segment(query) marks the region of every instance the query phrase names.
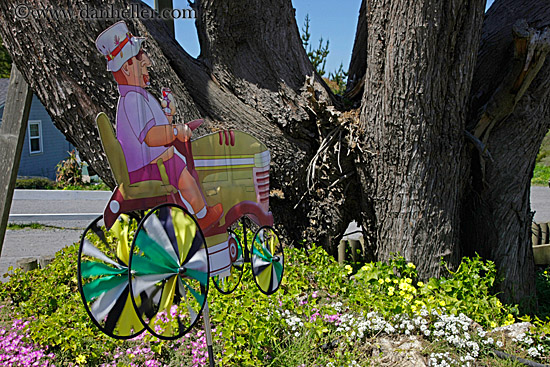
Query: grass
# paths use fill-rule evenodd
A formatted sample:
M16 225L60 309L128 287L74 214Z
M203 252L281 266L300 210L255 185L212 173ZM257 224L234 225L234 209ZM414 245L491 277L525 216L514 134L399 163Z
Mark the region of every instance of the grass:
M550 131L544 138L538 153L536 160L536 164L533 175L532 182L531 180L532 185L543 186L547 186L550 179Z
M532 186L533 185L540 186L547 186L550 179L550 166L545 166L540 163L537 163L534 170L533 177L531 181Z
M36 230L49 229L67 229L69 228L55 226L47 225L42 224L33 222L34 223L21 223L23 224L15 223L9 223L7 227L8 230L17 230L32 229Z
M14 230L33 229L44 229L47 227L44 225L39 223L19 224L13 223L9 223L7 229L10 230Z

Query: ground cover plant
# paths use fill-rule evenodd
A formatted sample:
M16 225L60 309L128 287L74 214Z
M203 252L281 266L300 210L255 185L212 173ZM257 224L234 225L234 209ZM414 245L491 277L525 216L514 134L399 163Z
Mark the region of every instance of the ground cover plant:
M510 336L505 329L524 320L517 307L502 304L490 291L496 279L495 265L478 258L464 259L459 268L444 277L423 282L418 279L415 265L398 256L388 263L350 264L341 267L319 247L311 246L308 250L287 248L285 276L280 291L269 297L263 296L254 285L249 268L245 270L242 285L230 296L220 295L212 286L209 298L217 362L224 366L376 366L383 365L377 351L380 338L418 340L422 347L419 352L433 366L520 366L516 362L504 361L494 356L494 350L548 364L550 352L550 324L543 314L530 317L533 326ZM89 320L80 302L76 276L77 246L71 246L61 251L49 267L24 273L18 269L0 288L0 358L5 366L35 365L46 366L207 366L205 335L200 325L178 341L161 341L145 333L130 341L116 341L101 334ZM540 289L550 289L549 269L541 269L538 282Z

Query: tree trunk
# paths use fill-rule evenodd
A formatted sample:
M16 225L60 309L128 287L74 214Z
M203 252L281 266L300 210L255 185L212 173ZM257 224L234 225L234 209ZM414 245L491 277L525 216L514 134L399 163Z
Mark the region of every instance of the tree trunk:
M550 4L533 1L504 0L495 3L487 14L471 94L471 108L468 121L468 128L486 150L484 154L479 154L478 150L472 149L471 184L468 189L464 206L462 243L465 256L478 253L485 258L495 261L504 280L499 289L507 300L532 302L535 294L531 233L530 184L537 154L543 139L550 126L549 92L550 88L550 67L545 59L550 47L550 32L544 29L550 24Z
M363 206L369 246L373 247L379 259L388 259L392 253L398 252L408 260L416 263L422 276L438 276L441 272L441 258L453 265L458 264L460 252L459 243L461 192L463 184L462 168L466 109L475 62L485 2L478 0L456 0L448 1L422 0L412 3L405 1L368 1L367 30L366 80L361 111L361 127L365 130L363 147L370 154L361 170L361 181L363 188Z
M366 71L367 51L367 0L362 0L360 10L355 40L349 67L348 72L348 77L346 89L346 97L356 101L360 101L363 94L364 79Z

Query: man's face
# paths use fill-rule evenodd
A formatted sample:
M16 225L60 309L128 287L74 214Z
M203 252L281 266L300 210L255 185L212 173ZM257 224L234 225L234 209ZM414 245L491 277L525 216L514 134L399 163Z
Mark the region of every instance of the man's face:
M148 69L149 66L151 66L151 62L147 54L142 50L136 56L132 58L132 66L128 61L123 65L122 69L126 77L128 85L134 86L138 86L143 88L147 87L150 83L150 79Z

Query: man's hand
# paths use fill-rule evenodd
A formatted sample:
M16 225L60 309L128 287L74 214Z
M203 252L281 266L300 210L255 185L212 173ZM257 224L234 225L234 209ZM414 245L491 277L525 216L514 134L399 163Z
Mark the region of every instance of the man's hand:
M176 130L177 128L177 133L176 137L179 141L184 142L188 141L191 137L192 136L192 132L190 128L185 124L176 124L178 125L173 125Z

